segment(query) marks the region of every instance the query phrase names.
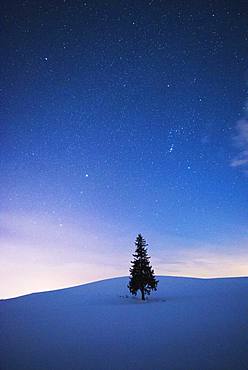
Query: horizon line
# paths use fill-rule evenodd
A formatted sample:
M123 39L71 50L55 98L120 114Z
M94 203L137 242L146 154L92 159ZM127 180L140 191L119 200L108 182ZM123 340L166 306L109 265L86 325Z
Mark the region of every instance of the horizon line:
M129 278L129 275L125 275L123 276L116 276L108 278L106 278L98 280L93 280L79 284L75 285L71 285L55 289L40 291L35 291L28 293L16 296L12 296L3 298L0 298L0 303L4 301L9 300L15 299L31 295L38 294L53 292L69 289L71 289L86 285L103 282L109 280L120 279L125 278ZM202 277L186 275L155 275L156 277L161 278L171 278L169 277L176 278L188 279L203 280L214 280L231 279L248 278L248 275L223 276L223 277L218 276L208 277Z

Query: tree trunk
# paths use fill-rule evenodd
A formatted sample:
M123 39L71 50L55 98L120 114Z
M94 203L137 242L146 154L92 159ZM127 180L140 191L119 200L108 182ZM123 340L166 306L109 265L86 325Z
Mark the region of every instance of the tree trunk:
M145 300L145 294L143 289L141 289L142 300Z

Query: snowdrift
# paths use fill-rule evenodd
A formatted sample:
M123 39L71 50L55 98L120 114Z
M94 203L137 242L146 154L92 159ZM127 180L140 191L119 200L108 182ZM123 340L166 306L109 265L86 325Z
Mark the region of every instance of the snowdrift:
M130 297L127 287L128 277L106 280L66 289L29 295L12 299L0 301L0 362L1 370L113 370L144 370L148 369L161 370L223 370L243 370L248 368L248 278L200 279L159 276L158 292L152 293L145 303L137 297Z

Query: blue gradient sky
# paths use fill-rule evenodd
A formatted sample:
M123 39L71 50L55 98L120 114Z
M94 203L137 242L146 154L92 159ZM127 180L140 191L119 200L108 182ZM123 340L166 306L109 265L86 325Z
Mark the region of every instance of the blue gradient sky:
M162 274L201 276L215 276L246 275L248 270L247 233L248 111L247 96L247 50L248 34L247 25L248 11L245 4L231 1L205 2L204 7L195 1L181 1L162 2L154 0L138 2L68 1L17 2L2 4L3 52L1 96L3 103L1 110L1 175L0 250L1 256L0 279L7 282L0 290L1 297L77 284L102 278L127 274L135 237L140 231L149 243L155 272Z

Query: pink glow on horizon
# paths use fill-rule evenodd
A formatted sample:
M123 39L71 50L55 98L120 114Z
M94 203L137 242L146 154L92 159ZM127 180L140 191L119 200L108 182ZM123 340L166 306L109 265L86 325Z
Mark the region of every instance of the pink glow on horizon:
M5 282L0 288L0 298L9 298L39 291L52 290L112 277L128 275L129 264L133 251L133 243L135 236L131 231L129 240L125 235L120 236L118 231L111 227L106 229L106 225L99 222L86 222L79 225L72 222L58 223L53 218L37 217L24 215L2 214L0 218L1 228L6 231L0 239L1 264L0 271L0 279ZM185 241L167 236L155 237L144 234L149 244L149 253L152 257L151 262L157 275L168 275L204 277L246 276L248 269L248 253L244 240L232 248L222 248L212 245L203 245L199 243L199 247L189 241L185 246ZM160 240L159 247L155 239Z

